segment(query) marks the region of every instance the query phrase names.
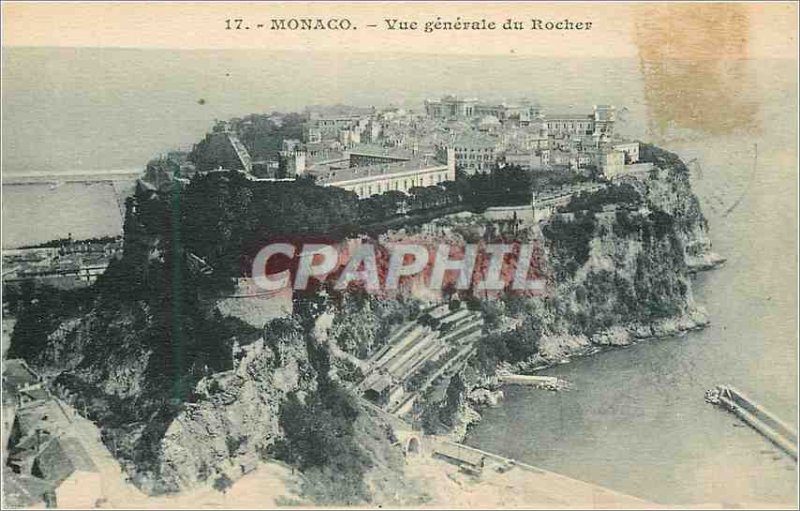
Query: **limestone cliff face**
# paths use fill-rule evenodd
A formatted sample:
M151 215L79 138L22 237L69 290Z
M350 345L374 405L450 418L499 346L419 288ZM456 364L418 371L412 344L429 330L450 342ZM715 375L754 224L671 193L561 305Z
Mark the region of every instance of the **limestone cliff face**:
M645 145L643 155L656 165L648 178L632 178L617 182L620 200L601 202L601 197L591 197L578 203L589 208L554 215L543 228L549 272L552 277L552 291L548 297L531 299L523 308L501 304L501 312L521 321L531 321L538 325L532 340L536 345L536 354L523 360L512 360L519 369L535 367L591 351L599 346L629 344L637 339L670 335L702 327L709 321L705 310L694 301L690 276L693 271L712 268L723 260L712 252L705 219L690 185L688 171L678 157L654 147Z
M239 475L261 454L267 451L282 434L278 422L280 404L290 392L314 392L316 385L316 373L309 363L302 340L296 336L281 352L277 353L262 339L236 350L237 363L233 370L212 375L200 381L195 389L196 397L171 423L161 441L157 472L160 486L173 490L185 489L214 478L224 473L230 478Z
M699 271L711 269L723 263L724 258L712 251L712 244L708 235L708 224L701 210L699 201L692 191L688 169L678 156L651 145L644 144L642 155L654 162L656 170L651 174L651 178L645 181L647 200L654 206L673 216L676 226L676 233L682 241L687 265L690 271Z
M637 211L608 211L594 215L594 229L586 260L571 276L561 274L562 279L556 281L552 295L545 300L546 306L538 309L535 317L542 325L536 358L545 363L553 362L574 354L584 353L595 346L628 344L639 338L668 335L701 327L707 323L706 312L694 301L689 274L688 253L699 242L686 236L674 225L659 228L651 210L644 208Z

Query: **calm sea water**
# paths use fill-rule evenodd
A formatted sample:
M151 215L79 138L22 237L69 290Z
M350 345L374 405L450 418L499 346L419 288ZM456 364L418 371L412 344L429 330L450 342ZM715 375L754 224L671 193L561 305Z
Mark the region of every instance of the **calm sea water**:
M275 110L298 110L312 104L394 105L418 109L424 99L448 93L501 100L534 99L551 110L587 111L594 103L612 103L620 108L620 132L659 143L691 161L695 186L709 220L716 250L729 259L725 268L698 277L694 292L710 313L714 324L702 332L610 351L548 370L574 383L574 391L556 394L510 388L504 405L486 412L484 421L471 432L467 442L572 476L663 503L792 503L796 493L796 468L764 440L729 415L704 403L703 391L720 382L742 388L787 421L797 424L797 253L796 64L778 61L747 61L697 66L678 64L646 70L635 60L554 60L513 57L376 56L253 52L194 52L76 49L15 49L3 51L3 174L144 167L151 156L174 149L189 149L217 119ZM118 204L107 186L69 185L3 187L3 247L61 236L79 227L85 235L104 235L120 229ZM754 167L754 144L758 145L758 164Z

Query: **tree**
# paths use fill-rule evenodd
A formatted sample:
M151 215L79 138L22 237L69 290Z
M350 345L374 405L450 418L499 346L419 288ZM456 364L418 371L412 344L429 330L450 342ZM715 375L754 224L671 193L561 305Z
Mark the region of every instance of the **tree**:
M222 474L214 480L213 484L213 488L218 491L224 494L233 486L233 482L226 474Z
M450 379L446 392L444 404L439 411L439 417L441 422L450 428L455 424L455 420L458 415L460 409L464 402L467 389L462 377L459 372Z

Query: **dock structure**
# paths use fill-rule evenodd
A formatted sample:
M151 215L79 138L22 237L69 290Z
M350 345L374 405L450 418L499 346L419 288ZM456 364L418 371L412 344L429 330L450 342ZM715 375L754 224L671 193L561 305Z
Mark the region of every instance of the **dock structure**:
M527 375L513 374L501 374L497 376L501 383L508 385L513 385L528 386L550 390L559 390L566 387L566 383L556 377L548 376Z
M722 406L732 412L795 460L799 459L797 443L798 435L797 431L760 405L741 391L731 386L725 385L718 385L707 393L707 399L714 404Z

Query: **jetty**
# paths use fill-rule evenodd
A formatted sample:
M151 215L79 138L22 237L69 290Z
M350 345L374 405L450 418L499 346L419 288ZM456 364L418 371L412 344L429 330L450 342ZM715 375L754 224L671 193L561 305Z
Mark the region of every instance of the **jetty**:
M513 385L528 386L555 391L564 389L568 386L566 382L555 377L549 376L526 375L503 373L498 375L498 380L505 385Z
M796 430L784 422L741 391L729 385L719 385L706 392L706 400L713 404L716 404L725 408L739 417L747 424L765 437L795 460L798 460L798 449L797 444L798 434Z

